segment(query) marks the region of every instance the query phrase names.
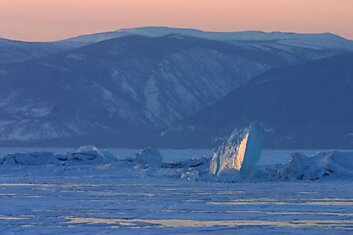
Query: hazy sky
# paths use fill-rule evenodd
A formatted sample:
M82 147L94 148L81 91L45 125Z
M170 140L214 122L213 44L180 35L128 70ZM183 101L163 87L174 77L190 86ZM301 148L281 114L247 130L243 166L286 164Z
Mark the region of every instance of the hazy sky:
M353 0L0 0L0 37L27 40L37 40L44 41L60 39L76 35L132 27L151 25L178 27L187 27L215 31L229 31L252 30L276 31L313 32L332 32L353 39Z

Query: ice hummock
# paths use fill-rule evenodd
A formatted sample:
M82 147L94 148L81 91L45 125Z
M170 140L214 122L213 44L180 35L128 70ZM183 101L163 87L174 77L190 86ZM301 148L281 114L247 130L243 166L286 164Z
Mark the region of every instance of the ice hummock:
M233 133L230 139L215 152L212 160L208 157L195 157L191 159L168 162L162 162L163 158L160 152L156 149L145 149L134 158L121 158L92 146L84 146L73 152L60 154L48 152L33 152L9 154L0 158L0 174L8 174L41 175L45 174L54 175L70 174L75 175L106 175L112 177L123 177L127 178L150 177L182 179L193 181L213 182L256 181L310 180L333 179L353 180L353 152L328 151L309 156L299 153L293 153L289 162L284 164L256 166L261 152L259 145L263 139L262 128L253 124L248 128ZM218 170L215 175L220 177L209 176L210 170Z
M261 155L264 138L264 129L261 123L257 122L252 122L249 127L241 130L234 130L229 139L223 144L214 152L210 166L210 174L219 176L224 175L230 175L236 177L247 178L252 175L256 168L256 165L259 160Z
M158 149L149 148L142 150L140 153L136 154L136 163L140 166L147 168L160 168L162 164L163 160L163 156L161 154Z
M0 158L0 165L24 165L28 166L33 165L59 165L61 161L60 156L50 152L33 152L29 153L21 153L9 154Z
M100 151L97 147L89 145L85 146L83 146L79 147L77 151L73 153L67 153L66 155L68 160L72 160L73 159L75 160L87 162L88 161L98 163L108 163L116 161L116 158L110 153L106 151Z
M94 146L82 146L76 151L71 153L61 154L57 154L50 152L37 152L21 153L9 154L3 157L0 157L0 165L23 165L27 166L38 165L60 165L75 164L79 165L92 164L98 164L111 163L117 160L110 153L106 152L102 152Z
M338 177L343 176L353 176L353 154L348 152L329 151L327 152L320 152L315 155L311 156L307 156L303 154L299 153L292 153L290 162L281 166L277 171L277 177L281 179L292 180L316 180L321 179L328 176L334 176Z

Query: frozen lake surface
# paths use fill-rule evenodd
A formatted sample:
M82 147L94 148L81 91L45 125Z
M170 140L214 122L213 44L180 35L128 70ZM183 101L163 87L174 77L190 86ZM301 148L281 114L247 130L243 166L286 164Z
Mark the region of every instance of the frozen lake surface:
M0 234L181 234L340 234L353 234L353 180L300 181L275 181L231 183L191 181L174 177L164 177L156 172L142 173L123 168L109 169L104 165L99 166L64 167L52 166L28 166L17 169L6 169L2 165L0 176ZM202 155L210 156L211 150L161 150L166 161L175 161ZM283 163L288 161L290 151L278 150L264 150L260 165ZM132 157L139 150L129 150L109 149L118 158ZM17 152L33 152L33 149L9 149L1 148L0 155ZM60 153L75 149L34 149L40 151L48 151ZM316 151L303 151L308 154Z

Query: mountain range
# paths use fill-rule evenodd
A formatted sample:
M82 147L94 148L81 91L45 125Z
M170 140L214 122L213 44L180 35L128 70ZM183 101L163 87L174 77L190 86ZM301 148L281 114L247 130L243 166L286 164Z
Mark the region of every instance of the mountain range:
M177 29L162 27L146 27L80 36L56 42L23 42L4 39L0 40L0 144L5 145L72 145L92 143L97 145L139 147L149 145L167 147L209 147L234 129L244 126L253 120L263 121L268 129L267 147L282 147L351 146L353 129L349 119L352 114L349 104L352 100L350 94L353 63L353 42L332 34L309 34L249 32L221 33L207 32L190 29Z

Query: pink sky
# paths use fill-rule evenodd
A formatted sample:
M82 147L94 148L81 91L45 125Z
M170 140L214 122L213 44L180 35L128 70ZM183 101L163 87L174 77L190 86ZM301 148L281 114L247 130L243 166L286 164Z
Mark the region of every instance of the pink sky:
M353 39L353 0L0 0L0 37L35 41L46 41L60 39L82 34L114 30L116 29L143 26L163 26L196 28L213 31L229 31L252 30L306 32L332 32Z

